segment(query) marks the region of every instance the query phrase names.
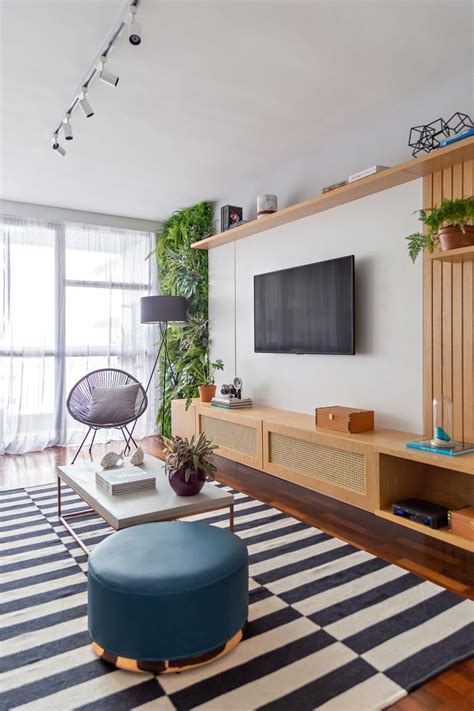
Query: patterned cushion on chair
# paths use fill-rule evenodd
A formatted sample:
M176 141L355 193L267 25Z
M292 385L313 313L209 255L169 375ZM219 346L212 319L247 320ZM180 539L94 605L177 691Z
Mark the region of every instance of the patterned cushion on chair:
M122 386L104 387L92 387L92 403L88 415L88 420L99 425L129 422L135 417L135 407L137 396L140 386L137 382Z

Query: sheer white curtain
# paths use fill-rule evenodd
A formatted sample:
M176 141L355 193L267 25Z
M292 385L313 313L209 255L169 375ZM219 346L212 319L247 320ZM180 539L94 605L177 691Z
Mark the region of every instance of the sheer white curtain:
M57 444L78 444L85 433L84 427L67 415L65 404L68 392L77 380L92 370L104 367L122 368L146 384L154 356L154 333L152 327L140 323L139 303L141 297L151 292L155 279L153 259L145 259L154 247L154 234L75 224L61 224L0 217L0 272L3 276L1 295L3 317L0 332L0 452L21 453ZM149 407L134 429L137 437L153 433L155 421L155 390L151 389ZM116 430L101 430L95 441L106 441L120 436Z

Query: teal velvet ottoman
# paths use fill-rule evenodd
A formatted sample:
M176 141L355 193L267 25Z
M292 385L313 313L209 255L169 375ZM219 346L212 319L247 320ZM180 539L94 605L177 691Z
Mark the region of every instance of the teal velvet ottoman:
M246 546L238 537L228 531L200 522L163 522L139 525L119 531L101 542L90 554L88 576L88 622L94 651L105 660L123 669L158 673L182 671L211 661L231 650L242 638L248 612L248 556Z

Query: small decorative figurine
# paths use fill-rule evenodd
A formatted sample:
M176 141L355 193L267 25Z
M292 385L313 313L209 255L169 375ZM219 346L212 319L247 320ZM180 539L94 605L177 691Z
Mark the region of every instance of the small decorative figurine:
M437 119L428 124L412 127L410 131L408 144L413 150L412 155L415 157L420 153L424 151L428 153L440 146L442 137L448 138L459 133L463 129L468 129L474 126L472 119L467 114L460 112L455 112L447 122L442 118Z
M453 440L452 433L452 402L447 396L442 396L433 398L433 437L431 443L433 447L444 448L450 449L455 447L457 443Z
M130 460L130 464L137 466L143 463L144 461L144 453L140 446L138 447L131 457Z
M122 455L112 451L105 454L100 463L100 466L104 469L108 469L113 467L117 465L123 459Z

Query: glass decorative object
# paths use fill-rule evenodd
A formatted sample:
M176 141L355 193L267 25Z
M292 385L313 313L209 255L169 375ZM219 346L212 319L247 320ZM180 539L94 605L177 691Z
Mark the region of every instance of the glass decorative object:
M451 448L455 447L456 443L453 438L452 413L452 403L451 399L445 396L438 396L433 399L433 433L432 446L440 448Z

